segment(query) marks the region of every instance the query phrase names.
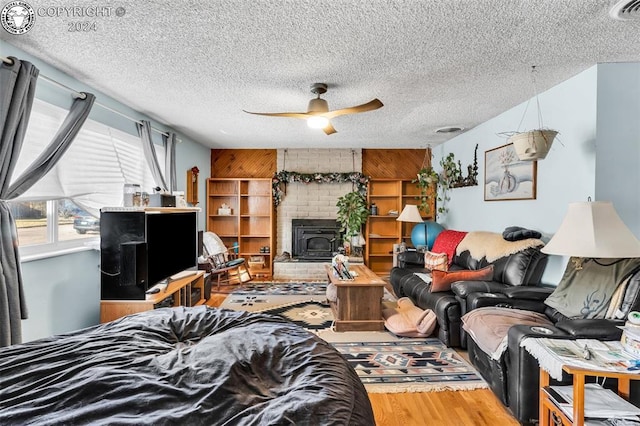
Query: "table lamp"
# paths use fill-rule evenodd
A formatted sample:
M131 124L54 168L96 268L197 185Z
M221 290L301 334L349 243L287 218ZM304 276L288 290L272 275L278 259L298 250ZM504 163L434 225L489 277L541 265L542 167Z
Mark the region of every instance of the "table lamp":
M420 213L417 205L406 204L401 213L396 220L401 222L420 223L425 222ZM425 241L425 245L428 246L427 229L426 223L424 227ZM418 244L412 239L412 244L417 248Z
M576 264L576 269L580 269L585 259L596 258L629 258L640 257L640 242L622 221L615 210L611 202L595 202L590 201L570 203L566 214L558 230L547 244L541 249L542 253L569 256L581 259Z

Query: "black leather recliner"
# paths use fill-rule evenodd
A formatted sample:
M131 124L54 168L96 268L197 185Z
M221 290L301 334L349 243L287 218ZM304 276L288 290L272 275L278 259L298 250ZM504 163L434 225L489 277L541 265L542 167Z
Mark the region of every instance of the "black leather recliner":
M420 308L433 310L436 314L438 324L437 336L448 347L466 347L466 335L462 329L461 317L467 310L466 296L472 292L501 292L511 287L534 286L539 284L547 262L548 256L540 251L540 247L526 249L490 262L483 258L479 260L473 258L467 250L455 256L449 270L479 270L491 264L495 267L493 281L460 281L452 285L452 291L431 293L429 284L425 283L415 272L430 272L424 268L424 254L413 251L398 253L398 266L393 268L390 273L390 281L397 297L408 297Z
M501 306L544 313L554 325L546 327L552 334L542 334L533 330L531 326L523 325L515 325L508 329L508 348L498 360L491 359L491 355L481 350L471 337L467 339L469 360L488 383L493 392L522 424L536 423L539 413L539 370L538 361L519 345L525 337L539 337L563 339L577 339L620 340L622 330L617 326L624 325L624 320L590 319L569 319L556 310L544 304L544 300L553 292L554 288L535 288L519 287L507 289L503 292L477 292L468 294L466 301L468 310L490 306ZM633 274L629 279L620 309L625 318L629 312L640 309L640 271ZM637 404L640 393L637 388L640 384L636 382L632 387L631 401ZM566 375L561 382L569 384L571 379Z

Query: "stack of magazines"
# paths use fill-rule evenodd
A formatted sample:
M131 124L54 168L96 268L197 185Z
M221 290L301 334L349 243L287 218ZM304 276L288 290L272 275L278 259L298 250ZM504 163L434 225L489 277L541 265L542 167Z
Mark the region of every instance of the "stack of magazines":
M604 424L625 424L640 425L640 409L622 398L614 392L595 383L585 383L584 415L585 419L594 420L586 423L595 425ZM544 390L558 407L572 420L573 412L573 386L545 386ZM594 419L609 419L605 423L596 421ZM610 421L614 419L627 421L615 422Z

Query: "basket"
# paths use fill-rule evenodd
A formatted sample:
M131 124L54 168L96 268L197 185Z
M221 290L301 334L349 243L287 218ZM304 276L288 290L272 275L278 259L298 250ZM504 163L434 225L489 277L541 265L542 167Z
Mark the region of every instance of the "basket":
M248 261L249 267L254 269L258 269L266 267L266 263L265 258L264 256L251 256Z

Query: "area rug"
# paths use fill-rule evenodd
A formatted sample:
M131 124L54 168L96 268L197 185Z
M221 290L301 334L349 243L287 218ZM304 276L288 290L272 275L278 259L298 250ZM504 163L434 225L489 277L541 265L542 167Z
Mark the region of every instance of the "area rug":
M329 329L333 326L334 317L329 304L322 302L309 300L307 301L295 302L291 304L258 311L264 313L279 316L291 322L301 326L309 331L316 332Z
M235 288L224 300L220 307L235 310L244 310L252 312L264 312L269 309L289 305L300 302L323 302L327 300L326 296L327 282L294 282L286 283L264 282L255 283L249 282ZM383 300L392 301L396 299L385 289Z
M469 390L487 388L486 384L476 371L453 350L448 348L437 339L402 339L386 342L366 342L332 343L354 368L369 393L388 393Z
M296 282L285 283L279 282L248 282L239 286L232 291L232 294L237 295L264 295L326 295L327 282L304 282L306 283Z
M250 286L245 285L229 295L219 307L230 309L264 313L280 316L303 327L334 346L352 365L369 393L390 393L459 390L470 390L488 387L476 371L458 354L435 338L421 339L398 337L389 332L336 332L333 328L334 319L332 310L326 301L326 283L258 283ZM395 298L385 290L384 305L394 304Z

